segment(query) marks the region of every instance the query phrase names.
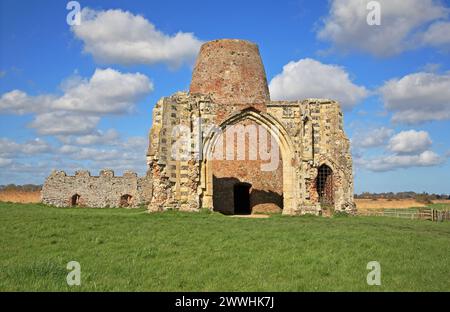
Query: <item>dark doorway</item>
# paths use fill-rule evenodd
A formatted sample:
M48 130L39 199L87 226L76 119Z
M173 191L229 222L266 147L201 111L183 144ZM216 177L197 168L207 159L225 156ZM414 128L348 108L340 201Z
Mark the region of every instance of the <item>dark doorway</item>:
M319 197L320 202L323 204L333 205L334 201L333 177L333 173L330 167L326 165L321 165L318 170L317 183L317 190Z
M122 195L120 199L120 207L127 207L131 206L132 202L132 196L128 194L124 194L126 195Z
M250 192L251 184L247 183L238 183L234 185L234 190L233 188L234 194L234 213L237 214L251 214L250 201Z
M81 195L76 194L72 196L71 199L71 206L79 206L80 196Z

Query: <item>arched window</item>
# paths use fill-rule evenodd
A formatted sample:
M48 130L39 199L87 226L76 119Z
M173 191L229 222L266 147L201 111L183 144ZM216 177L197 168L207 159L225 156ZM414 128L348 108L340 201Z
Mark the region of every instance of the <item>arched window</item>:
M132 196L128 194L125 194L121 196L120 201L120 207L127 207L131 206L132 202Z
M318 170L318 174L317 178L316 185L320 203L325 204L330 204L330 205L334 203L334 199L333 178L333 174L332 170L329 166L325 165L320 166Z
M71 206L79 206L80 202L80 197L82 197L78 194L74 194L71 198Z

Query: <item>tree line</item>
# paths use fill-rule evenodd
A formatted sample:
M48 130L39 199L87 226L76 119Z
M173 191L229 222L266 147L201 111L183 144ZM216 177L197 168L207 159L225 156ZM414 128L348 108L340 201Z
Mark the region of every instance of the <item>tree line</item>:
M433 200L437 200L448 199L450 200L450 194L443 194L429 193L425 192L419 193L409 191L407 192L396 192L398 193L390 192L378 193L364 192L360 194L355 194L354 197L356 199L386 199L390 200L409 199L413 199L419 202L429 203Z
M42 185L29 184L19 185L13 184L9 184L7 185L0 185L0 191L15 191L30 192L41 191L42 187Z

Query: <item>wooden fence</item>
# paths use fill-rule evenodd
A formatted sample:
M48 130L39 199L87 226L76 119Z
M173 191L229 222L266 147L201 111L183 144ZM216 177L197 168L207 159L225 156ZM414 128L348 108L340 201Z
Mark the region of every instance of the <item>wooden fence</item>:
M450 209L442 210L435 209L429 208L419 208L415 210L401 209L392 209L372 210L358 211L357 215L370 216L382 216L402 218L409 219L421 219L435 221L450 221Z

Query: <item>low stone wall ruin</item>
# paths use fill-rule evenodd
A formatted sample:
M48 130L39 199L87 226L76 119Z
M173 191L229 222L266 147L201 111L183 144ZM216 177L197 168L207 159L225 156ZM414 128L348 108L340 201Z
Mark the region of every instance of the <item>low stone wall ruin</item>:
M69 176L63 171L53 171L44 183L41 194L43 203L59 207L79 206L105 208L106 207L138 207L149 203L152 196L152 184L150 176L138 177L136 173L132 172L126 172L121 176L114 176L113 170L105 169L100 171L99 176L91 176L90 172L86 170L77 171L74 176Z

